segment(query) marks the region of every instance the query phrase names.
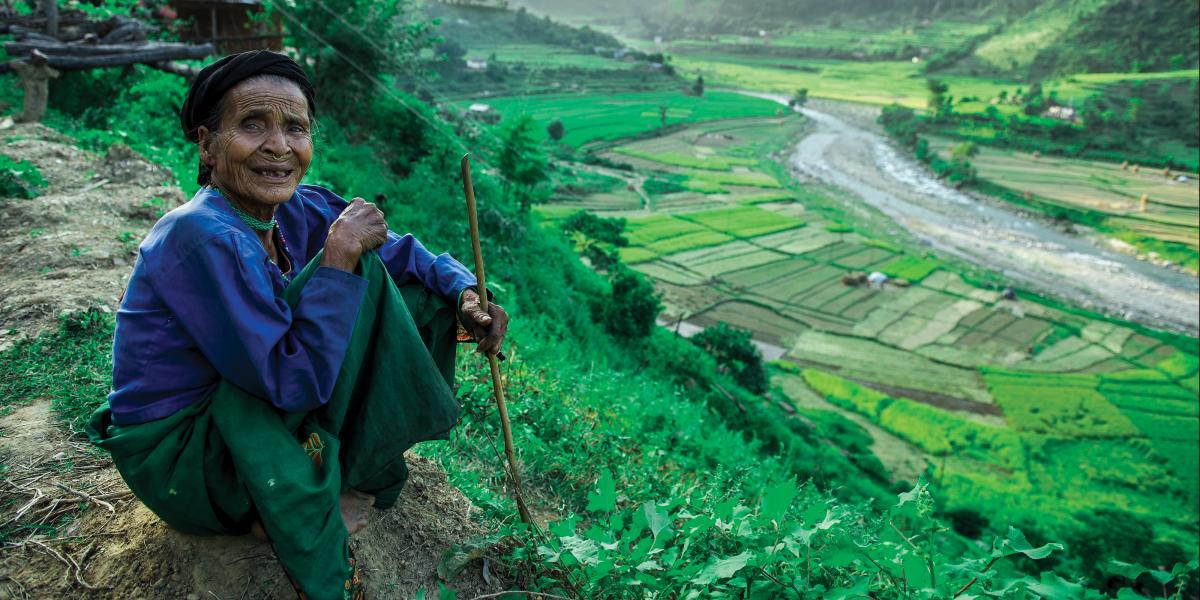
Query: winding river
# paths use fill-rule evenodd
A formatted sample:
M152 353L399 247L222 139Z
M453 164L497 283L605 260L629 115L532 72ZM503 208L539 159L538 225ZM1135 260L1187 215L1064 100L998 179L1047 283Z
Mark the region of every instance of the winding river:
M1067 234L1050 225L946 186L880 135L830 112L807 107L800 111L814 123L809 133L795 145L790 157L791 168L800 176L819 180L850 192L852 197L877 210L930 246L1005 275L1017 286L1064 299L1077 305L1155 327L1164 327L1196 336L1200 321L1200 283L1195 276L1159 266L1099 246L1084 237ZM786 103L785 97L747 92L752 95Z

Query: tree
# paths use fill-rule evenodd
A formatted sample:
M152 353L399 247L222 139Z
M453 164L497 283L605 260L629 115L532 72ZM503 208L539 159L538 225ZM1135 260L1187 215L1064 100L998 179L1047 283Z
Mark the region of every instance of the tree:
M951 158L956 161L966 161L973 157L978 155L980 151L976 143L972 141L968 141L955 145L951 150Z
M626 225L626 220L622 218L611 218L601 217L581 209L566 219L560 227L567 234L578 232L589 238L621 247L629 245L627 239L622 235Z
M650 334L661 309L660 300L653 287L639 274L624 266L619 266L613 271L611 279L611 298L604 310L604 325L606 330L614 336L633 339L646 337Z
M421 52L432 48L435 41L435 24L421 18L412 0L390 0L386 2L371 0L322 0L322 2L271 3L288 24L285 45L296 49L299 63L310 72L318 95L317 102L323 113L367 125L372 113L362 109L377 92L371 79L383 73L395 74L398 79L418 77L422 73ZM353 31L345 23L353 23Z
M692 337L690 341L712 355L717 362L720 371L728 374L737 382L748 390L760 394L767 391L767 379L763 364L761 352L752 342L752 332L733 327L720 321L716 326L710 327Z
M444 74L454 73L462 70L465 65L464 60L468 53L468 49L453 39L445 39L436 45L434 51L439 61L436 67L438 71Z
M806 105L808 98L808 88L800 88L789 101L789 107L796 109L800 108Z
M552 141L559 142L565 135L565 127L561 120L556 119L547 126L547 132Z
M698 96L702 96L704 92L704 81L702 76L697 76L697 77L692 86L692 91L693 95Z
M533 134L535 124L532 118L527 115L522 115L502 130L500 135L502 144L497 163L500 172L505 181L505 188L518 200L521 212L528 212L536 196L536 187L547 179L545 172L547 160L540 150Z
M941 81L936 79L928 79L927 86L929 93L927 104L930 111L935 119L939 118L950 113L952 109L950 102L946 95L949 89L948 85Z

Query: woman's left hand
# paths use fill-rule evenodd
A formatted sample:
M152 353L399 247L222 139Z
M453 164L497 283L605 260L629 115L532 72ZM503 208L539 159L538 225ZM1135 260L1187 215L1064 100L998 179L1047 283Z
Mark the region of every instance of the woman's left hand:
M499 305L492 302L488 302L488 309L486 314L480 306L480 297L476 291L469 289L462 292L460 313L471 322L464 324L479 342L476 351L485 354L496 354L499 350L507 331L509 321L509 317L504 309Z

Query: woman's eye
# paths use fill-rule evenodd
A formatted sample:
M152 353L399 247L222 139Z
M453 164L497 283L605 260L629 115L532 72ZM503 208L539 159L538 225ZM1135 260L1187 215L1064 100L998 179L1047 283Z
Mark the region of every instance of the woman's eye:
M244 122L244 127L248 130L256 131L256 130L260 129L260 125L256 122Z

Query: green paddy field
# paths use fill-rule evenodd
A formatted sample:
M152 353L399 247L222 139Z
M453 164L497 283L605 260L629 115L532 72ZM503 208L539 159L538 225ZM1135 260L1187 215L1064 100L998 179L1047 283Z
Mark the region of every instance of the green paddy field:
M576 144L601 143L602 156L632 165L640 176L673 185L645 185L647 199L612 205L564 196L538 209L546 227L581 208L626 219L627 246L620 249L622 260L653 280L667 308L663 319L707 326L722 322L752 331L756 339L785 349L773 372L774 395L794 406L830 412L871 437L871 450L899 481L923 474L941 486L948 510L973 511L997 522L1022 522L1028 529L1050 531L1091 511L1119 506L1125 514L1152 522L1158 538L1185 545L1196 544L1200 480L1198 476L1200 367L1195 339L1160 333L1029 296L1008 300L986 281L847 214L838 190L796 185L770 157L803 129L803 118L770 116L706 121L700 109L685 127L651 139L620 139L618 130L577 135ZM1062 169L1078 184L1105 188L1109 197L1057 195L1058 201L1083 203L1130 219L1130 199L1148 191L1164 200L1148 216L1196 215L1195 184L1172 186L1150 172L1136 177L1112 165L1065 165L1042 157L1028 169L1030 157L987 152L980 157L980 171L1043 195L1062 188ZM882 271L900 284L877 288L843 282L848 275ZM764 112L748 99L742 113Z

